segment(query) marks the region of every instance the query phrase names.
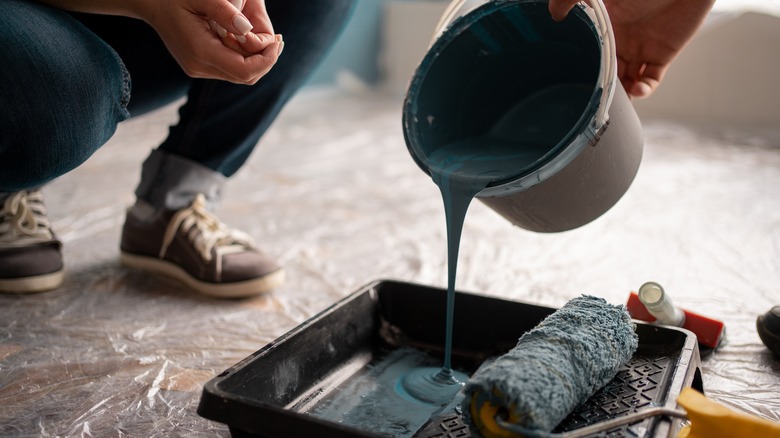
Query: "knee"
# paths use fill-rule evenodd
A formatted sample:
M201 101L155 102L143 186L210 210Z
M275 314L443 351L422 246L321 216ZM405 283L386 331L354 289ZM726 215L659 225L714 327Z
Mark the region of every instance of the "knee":
M126 108L129 98L129 77L120 59L110 47L64 12L33 2L11 0L0 19L0 36L4 43L0 49L0 84L0 125L4 126L0 139L0 191L12 191L42 184L80 165L113 135L119 122L128 117Z

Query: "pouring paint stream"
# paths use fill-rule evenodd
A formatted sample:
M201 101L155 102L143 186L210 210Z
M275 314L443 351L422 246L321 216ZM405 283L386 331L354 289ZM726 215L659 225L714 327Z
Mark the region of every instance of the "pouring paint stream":
M434 182L440 189L444 205L447 228L448 268L448 279L444 363L442 369L430 368L418 368L402 376L402 388L415 399L429 403L441 405L446 404L461 388L469 376L452 370L452 331L454 316L455 287L460 241L465 217L472 199L481 191L491 183L509 177L535 160L538 156L539 147L532 145L520 146L515 142L487 136L454 143L436 150L428 157L431 175Z
M460 241L466 213L473 198L491 184L514 178L523 173L549 153L576 123L591 95L593 88L574 83L556 85L542 90L508 109L484 135L465 139L435 149L424 159L434 182L440 189L444 205L447 228L448 268L448 280L444 364L442 369L422 368L413 370L402 377L400 388L417 400L440 405L446 404L461 389L468 377L460 373L453 372L451 364L455 287Z
M560 167L549 166L574 139L568 137L589 120L589 113L598 103L597 81L601 70L599 46L592 44L595 29L585 11L575 8L569 19L559 23L551 21L546 3L530 2L490 2L457 21L437 40L421 63L411 83L404 114L407 144L419 164L440 188L446 215L448 255L448 282L446 312L446 330L443 368L415 368L398 379L398 393L432 405L444 405L459 392L467 377L452 371L452 353L455 288L459 247L465 216L472 199L486 188L517 182L525 176L524 187L540 182L541 174L535 171L545 168L547 176ZM507 192L520 190L520 184L507 184ZM577 141L587 141L586 137L576 135ZM491 196L498 196L498 190L491 190Z

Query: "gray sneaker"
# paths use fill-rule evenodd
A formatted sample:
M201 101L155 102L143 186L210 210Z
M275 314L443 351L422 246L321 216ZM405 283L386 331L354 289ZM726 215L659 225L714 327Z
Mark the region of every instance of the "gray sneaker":
M26 190L10 194L0 206L0 291L20 293L40 292L56 288L62 283L64 272L60 241L56 239L47 216L42 194L40 190Z
M140 219L129 211L123 228L121 243L121 260L125 266L150 272L174 279L203 294L215 297L234 298L258 295L281 285L285 279L285 272L275 261L255 248L251 238L243 232L229 228L207 210L204 197L199 194L189 207L175 211L164 211L152 214L150 218Z

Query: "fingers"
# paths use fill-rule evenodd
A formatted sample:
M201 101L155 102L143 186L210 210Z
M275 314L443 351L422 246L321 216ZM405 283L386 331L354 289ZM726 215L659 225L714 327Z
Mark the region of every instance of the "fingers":
M228 0L232 5L246 17L251 21L253 27L251 32L243 34L238 34L231 32L212 18L208 20L209 26L215 34L219 36L227 46L235 49L241 54L256 53L264 49L270 44L274 42L281 42L281 35L275 35L273 31L273 27L267 14L263 0ZM240 44L240 47L235 43Z
M253 32L260 33L275 34L275 32L266 8L264 0L246 0L242 12L251 22L254 26Z
M259 53L263 51L272 44L277 43L283 44L282 35L259 34L249 33L243 38L237 38L237 40L240 44L242 49L251 54Z
M238 84L253 85L270 71L281 53L282 43L274 43L260 53L245 57L233 50L227 48L211 59L211 63L202 65L186 73L192 77L197 78L221 79Z
M561 21L565 19L569 12L579 1L577 0L550 0L548 5L552 18L556 21Z
M179 50L171 51L179 56L174 55L186 74L194 78L220 79L239 84L254 84L270 70L276 62L284 45L280 38L271 35L259 36L252 33L247 34L245 46L249 48L251 52L246 49L232 34L227 34L225 38L219 39L206 28L202 28L201 33L195 32L197 44L185 46ZM187 43L188 39L171 39L171 47L175 48L179 47L175 42L182 40ZM179 32L174 36L181 36Z
M209 25L212 31L217 34L220 38L224 38L228 35L228 31L223 27L218 24L215 20L211 19L209 19Z
M627 90L628 94L637 98L645 98L650 96L659 86L669 65L662 66L657 64L646 64L629 91Z
M199 11L211 19L214 23L209 25L216 30L218 34L222 33L219 29L238 35L245 35L255 27L250 21L235 5L243 5L242 0L213 0L201 2Z
M251 32L243 36L237 36L230 34L221 37L224 45L232 49L246 57L262 52L270 45L276 43L283 43L282 35L258 34Z
M242 11L244 6L246 2L246 0L229 0L230 2L237 10Z
M219 79L241 84L254 84L269 71L276 62L281 52L283 45L281 37L259 30L251 32L252 24L247 25L239 32L234 25L229 24L231 19L238 17L246 19L229 0L188 0L187 4L183 5L173 1L159 1L151 3L155 7L144 18L161 37L166 47L185 73L194 78ZM263 0L246 0L248 4ZM243 0L235 0L237 5L242 5Z
M631 98L646 98L653 94L660 84L669 65L649 64L634 62L628 62L622 58L618 58L618 76L624 89Z
M636 98L645 98L650 96L654 92L657 87L658 83L651 81L646 82L644 81L636 81L633 85L627 92L631 97Z
M245 58L245 62L249 64L251 69L259 72L245 84L251 85L255 83L268 73L275 64L282 52L284 47L284 41L279 41L268 46L264 51L259 54Z
M221 51L221 54L213 59L213 64L227 76L227 80L231 82L250 85L255 83L266 74L268 73L275 64L283 48L283 41L278 42L274 41L259 52L240 54L241 47L233 48Z
M242 12L259 23L253 30L244 34L237 34L219 24L215 18L209 18L209 26L214 33L219 36L223 45L242 57L243 60L232 55L215 57L211 61L211 66L221 71L225 79L236 83L249 84L254 83L267 73L277 60L284 46L282 36L262 31L262 29L273 29L265 11L264 1L259 0L229 0L231 5L238 11L242 8L247 8Z

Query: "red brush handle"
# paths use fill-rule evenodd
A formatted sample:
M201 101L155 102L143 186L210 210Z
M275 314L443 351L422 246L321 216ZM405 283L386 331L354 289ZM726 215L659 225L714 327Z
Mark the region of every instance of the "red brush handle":
M697 337L699 343L706 346L713 348L717 347L720 341L724 331L724 323L720 321L706 317L684 309L682 309L685 315L685 321L682 327L694 333ZM631 317L638 320L649 322L655 322L656 318L651 315L639 298L637 293L631 291L626 306Z

